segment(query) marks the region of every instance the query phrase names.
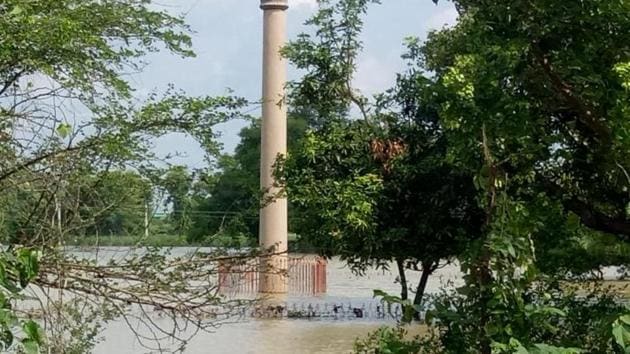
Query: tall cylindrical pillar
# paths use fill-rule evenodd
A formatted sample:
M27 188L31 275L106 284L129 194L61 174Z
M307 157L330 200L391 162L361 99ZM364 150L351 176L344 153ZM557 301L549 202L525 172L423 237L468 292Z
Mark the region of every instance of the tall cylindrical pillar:
M261 150L261 188L263 192L263 205L260 212L260 245L267 250L272 250L274 255L267 257L262 257L259 289L260 293L274 293L281 294L287 292L287 258L286 254L288 241L287 198L278 195L279 189L275 182L273 174L274 165L278 156L286 154L287 134L285 95L286 73L286 63L280 54L280 50L285 43L286 37L286 11L288 7L288 0L261 0L260 6L263 11L263 63Z

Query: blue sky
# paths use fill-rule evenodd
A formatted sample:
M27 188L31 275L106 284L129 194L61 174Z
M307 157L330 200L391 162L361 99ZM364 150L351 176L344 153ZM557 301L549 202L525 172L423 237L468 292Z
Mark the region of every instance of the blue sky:
M183 14L194 32L192 36L194 49L198 57L182 59L164 52L151 55L147 58L148 64L142 73L132 75L130 80L140 95L164 88L170 83L192 95L224 95L232 88L235 94L253 100L260 99L261 82L261 63L262 11L258 8L259 0L155 0L155 6L174 14ZM358 70L353 85L367 95L377 93L391 86L397 72L404 66L399 56L403 50L403 38L407 36L417 36L424 38L429 30L456 22L457 13L451 3L443 1L436 5L430 0L382 0L382 5L373 5L365 20L365 29L363 34L364 50L358 61ZM174 161L195 168L204 166L204 154L192 138L174 134L158 140L154 149L161 155L177 153L183 154ZM302 23L316 11L316 0L289 0L288 21L288 38L293 38L300 33L308 30ZM235 121L220 126L221 138L225 152L232 152L238 141L238 131L244 126L244 122ZM289 67L289 79L298 78L299 73Z

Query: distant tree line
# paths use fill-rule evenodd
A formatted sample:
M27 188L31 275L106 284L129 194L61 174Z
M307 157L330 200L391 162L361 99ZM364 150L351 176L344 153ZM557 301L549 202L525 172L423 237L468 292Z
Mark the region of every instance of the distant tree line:
M253 120L251 124L242 129L239 134L240 140L233 154L218 155L214 167L194 170L182 165L173 165L148 171L111 169L90 174L77 175L66 181L65 193L56 195L58 206L50 216L51 225L65 223L67 219L77 217L91 219L82 227L76 227L67 236L71 238L102 236L135 236L139 239L146 234L153 236L166 235L178 235L195 244L248 245L256 244L258 233L260 133L260 120ZM0 210L0 228L3 239L9 242L16 242L16 225L20 224L16 206L33 202L34 194L25 188L4 196L6 201ZM291 114L288 121L289 151L295 151L310 124L303 115ZM77 210L66 206L73 203L82 206ZM291 209L290 218L295 220L295 213ZM90 212L96 208L100 211L97 215Z

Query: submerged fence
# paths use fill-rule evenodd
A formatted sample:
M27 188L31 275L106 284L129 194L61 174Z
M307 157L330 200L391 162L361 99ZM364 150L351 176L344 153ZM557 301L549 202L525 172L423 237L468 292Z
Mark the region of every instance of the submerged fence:
M324 320L330 319L335 320L353 320L357 319L374 320L400 320L404 312L399 304L385 304L381 302L369 302L360 304L344 303L284 303L272 306L266 305L259 305L251 308L243 309L241 315L243 317L266 318L278 318Z
M287 256L286 261L288 293L294 295L318 295L326 293L327 275L327 264L326 260L320 257L310 256ZM219 289L221 293L228 294L254 294L258 292L261 273L258 260L251 260L237 264L224 262L219 264ZM283 270L267 270L271 272L280 272Z

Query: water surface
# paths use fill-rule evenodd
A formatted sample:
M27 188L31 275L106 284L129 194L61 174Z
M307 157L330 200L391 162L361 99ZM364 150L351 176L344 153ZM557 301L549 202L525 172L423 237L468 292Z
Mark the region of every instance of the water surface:
M366 335L382 325L393 324L391 320L385 321L369 318L348 320L320 319L261 319L247 318L235 323L221 325L211 333L199 333L192 339L187 347L186 353L224 353L228 354L251 353L274 353L281 354L304 353L344 353L351 352L355 339ZM327 268L327 294L315 297L300 297L288 296L286 301L290 303L307 304L341 303L359 307L367 303L375 301L372 297L373 289L380 289L396 295L400 292L399 284L395 283L396 272L371 269L365 275L360 277L353 274L340 260L335 258L329 261ZM95 350L95 354L128 354L158 352L144 349L134 337L126 324L120 320L107 325L103 332L105 339ZM457 267L452 265L437 271L429 281L427 288L427 292L436 292L443 286L461 284L461 277ZM124 254L124 250L112 249L101 253L101 256L109 257ZM416 283L421 273L409 271L408 278ZM173 250L174 254L184 254L192 249L183 248ZM156 318L157 323L168 324L167 320Z

